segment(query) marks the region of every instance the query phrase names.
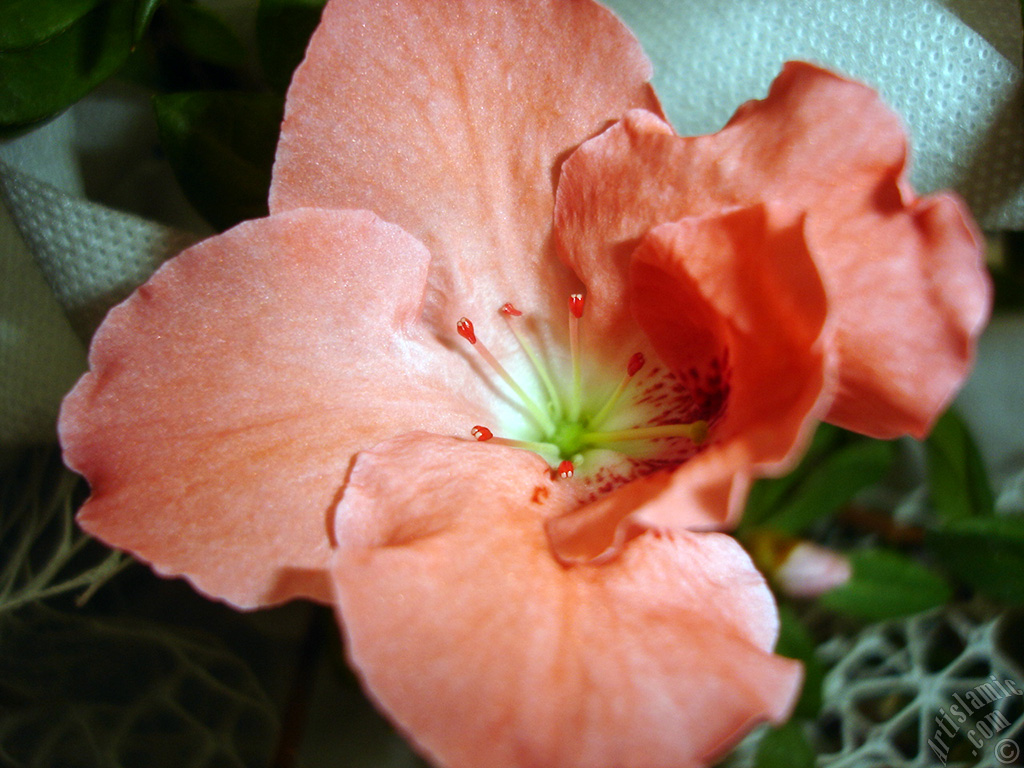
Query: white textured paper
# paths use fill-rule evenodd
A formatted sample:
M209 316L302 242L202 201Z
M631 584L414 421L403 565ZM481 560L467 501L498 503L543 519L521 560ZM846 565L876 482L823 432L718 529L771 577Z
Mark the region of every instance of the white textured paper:
M1017 0L756 0L610 0L610 5L637 34L655 65L654 83L674 127L684 135L717 131L742 101L763 96L784 60L801 59L821 64L871 84L903 118L912 136L912 179L920 192L955 187L967 200L978 219L988 229L1024 229L1024 86L1021 71L1021 12Z

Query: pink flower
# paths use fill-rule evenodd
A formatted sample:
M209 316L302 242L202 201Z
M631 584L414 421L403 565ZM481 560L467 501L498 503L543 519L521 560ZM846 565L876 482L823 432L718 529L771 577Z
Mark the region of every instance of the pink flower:
M270 218L245 223L184 252L110 315L94 338L89 372L66 400L60 426L67 463L90 479L92 494L78 518L91 533L238 607L261 606L299 596L337 603L353 663L376 700L428 755L445 766L687 766L705 763L760 720L784 720L800 687L799 665L771 654L779 625L770 591L734 540L716 531L737 519L750 479L787 468L820 418L874 435L923 434L964 378L990 299L977 236L962 204L952 195L916 199L904 176L905 140L897 121L867 88L806 64L788 64L766 100L745 105L721 133L694 139L673 135L648 84L649 66L633 37L607 11L587 1L447 2L340 0L331 3L292 84L274 172Z

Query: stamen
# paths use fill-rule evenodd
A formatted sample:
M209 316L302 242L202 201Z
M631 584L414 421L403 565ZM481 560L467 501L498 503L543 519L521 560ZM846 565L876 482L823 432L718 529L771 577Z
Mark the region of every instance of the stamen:
M474 345L477 343L474 327L471 321L467 318L463 317L457 322L456 329L460 336L461 336Z
M569 303L570 316L569 321L569 327L572 367L572 392L569 405L569 417L574 421L579 419L581 404L581 383L579 329L584 307L584 297L582 293L570 294Z
M582 318L585 301L583 294L577 293L570 295L569 305L570 311L575 318L578 319Z
M456 328L460 336L466 339L491 367L519 397L522 403L548 435L552 434L556 428L550 417L543 411L512 377L488 349L476 336L473 324L468 318L464 317L457 322Z
M556 454L560 451L557 445L550 443L535 441L525 441L499 437L495 437L490 429L481 425L473 426L471 433L477 441L529 450L541 454Z
M583 293L573 293L568 299L572 378L571 389L557 385L542 356L532 344L523 321L514 321L524 314L510 302L502 305L499 311L542 383L544 392L536 402L495 357L477 335L473 324L466 316L457 321L456 329L518 398L518 423L526 413L534 424L497 424L500 431L507 429L514 435L535 438L531 441L498 436L484 425L474 425L470 432L476 441L532 451L548 462L553 478L568 479L575 477L575 463L588 462L581 478L584 484L606 486L609 475L605 474L603 450L621 454L631 463L623 471L628 475L646 472L648 466L683 461L709 439L708 420L679 423L670 422L718 411L693 409L689 396L726 397L728 383L722 384L720 370L712 370L719 378L700 379L695 369L688 380L684 374L677 388L673 383L673 374L656 367L643 385L643 393L626 396L636 375L645 368L646 360L641 351L630 355L616 388L595 413L592 400L583 401L582 390L581 324L586 302ZM604 429L605 423L650 425L624 429ZM618 464L611 474L613 486L618 480ZM690 444L660 442L678 439L685 438ZM591 451L597 463L590 469Z
M589 420L588 425L592 428L599 428L607 418L617 403L635 375L645 365L645 359L642 353L637 352L629 359L626 376L622 379L609 399L595 416Z
M516 323L512 322L512 318L522 316L522 312L510 303L506 303L499 309L509 328L528 357L547 391L552 411L555 419L560 419L563 414L562 403L549 372L529 342L518 329Z
M675 424L601 432L591 432L583 435L582 439L589 444L599 444L609 442L616 442L664 438L685 437L691 440L694 444L699 445L706 439L708 432L708 425L706 421L697 421L689 424Z

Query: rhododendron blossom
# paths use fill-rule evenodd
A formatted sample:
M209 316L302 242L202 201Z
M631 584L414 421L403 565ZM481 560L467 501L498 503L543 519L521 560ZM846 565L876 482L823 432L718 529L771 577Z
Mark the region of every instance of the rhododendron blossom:
M351 660L374 699L428 756L445 766L685 766L705 764L759 721L785 719L800 688L800 665L772 653L779 625L772 596L744 551L722 531L736 521L751 479L790 467L820 419L876 436L923 435L965 378L990 301L977 235L963 206L953 194L916 198L905 177L906 140L898 121L868 88L808 64L788 64L763 101L750 102L716 135L684 139L671 130L648 83L651 68L633 37L608 11L586 0L489 1L333 0L290 87L266 219L247 222L186 250L108 316L93 340L89 371L66 400L59 426L67 463L87 477L93 490L78 519L93 534L233 605L250 608L303 596L337 605Z

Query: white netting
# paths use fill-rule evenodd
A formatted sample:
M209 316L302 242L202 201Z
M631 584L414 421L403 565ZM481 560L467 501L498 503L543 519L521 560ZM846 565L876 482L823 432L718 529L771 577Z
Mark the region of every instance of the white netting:
M966 609L952 608L873 626L854 637L835 637L819 649L823 659L831 668L824 682L824 705L818 724L819 765L840 768L924 768L937 765L960 766L1021 765L1020 756L1013 757L1014 745L1024 747L1024 686L1020 670L1014 668L997 647L1000 619L979 619Z

